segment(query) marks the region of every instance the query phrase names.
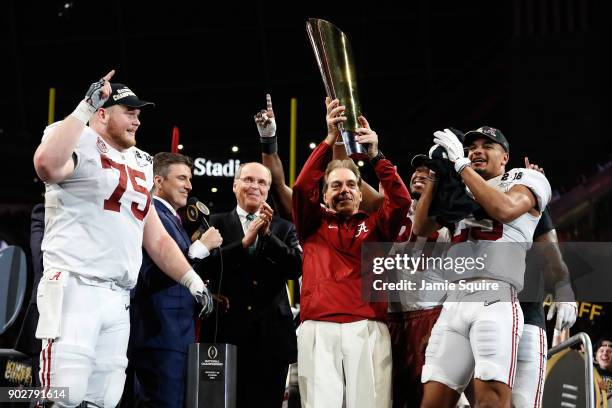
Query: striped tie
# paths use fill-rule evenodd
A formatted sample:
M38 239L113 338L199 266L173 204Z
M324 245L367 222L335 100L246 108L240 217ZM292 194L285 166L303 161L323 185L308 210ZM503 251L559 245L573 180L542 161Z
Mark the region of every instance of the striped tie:
M246 218L247 220L246 225L246 229L248 229L252 221L256 218L255 214L247 214ZM255 253L256 249L256 240L252 245L248 247L248 253L249 255L253 255Z

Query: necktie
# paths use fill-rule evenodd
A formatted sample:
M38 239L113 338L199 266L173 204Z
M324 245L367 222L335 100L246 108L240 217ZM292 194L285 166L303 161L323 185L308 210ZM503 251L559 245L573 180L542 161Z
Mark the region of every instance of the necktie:
M177 214L175 214L175 216L180 226L181 224L182 226L182 221L179 215Z
M256 218L255 214L247 214L246 217L246 229L248 229L252 221ZM256 250L256 246L257 240L255 240L255 241L252 245L248 247L248 251L249 255L253 255L254 254Z

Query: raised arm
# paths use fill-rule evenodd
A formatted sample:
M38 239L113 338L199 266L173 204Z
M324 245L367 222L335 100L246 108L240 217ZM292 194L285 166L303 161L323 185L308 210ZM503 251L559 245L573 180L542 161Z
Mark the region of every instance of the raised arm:
M363 197L362 201L360 205L360 209L369 213L377 211L383 203L385 195L381 194L364 180L362 180L361 190ZM343 142L337 140L333 146L333 160L339 160L348 159L349 157Z
M111 94L110 80L114 74L113 69L99 81L92 84L85 95L85 99L79 103L74 112L61 121L50 127L46 136L36 150L34 157L34 167L40 179L48 183L59 183L72 174L75 167L73 156L74 151L82 131L89 120L98 108L102 106Z
M401 227L403 219L407 216L411 203L410 195L404 183L397 173L396 169L389 160L384 157L378 148L378 136L371 128L365 117L361 116L358 119L361 126L356 129L356 142L367 145L367 155L383 187L385 193L384 197L384 201L378 212L378 227L383 233L386 239L391 241L395 239Z
M475 199L492 218L502 223L509 223L523 214L537 207L537 202L536 198L529 188L523 185L516 185L507 192L501 192L490 185L474 170L470 166L470 160L464 156L464 150L463 145L458 139L456 135L446 128L445 131L436 131L434 134L434 143L438 144L446 149L450 161L454 163L455 169L460 175L463 181L473 194Z
M325 138L312 152L302 169L293 187L293 216L298 236L302 241L317 229L321 215L320 188L319 183L324 176L326 167L332 157L332 147L339 135L338 124L347 120L342 114L346 108L339 104L339 99L331 100L328 96L325 101L326 105L326 119L328 132Z
M273 110L271 98L270 94L266 94L266 109L258 112L254 117L260 137L262 152L262 163L270 170L272 177L271 191L273 200L281 217L292 222L292 189L286 184L284 171L282 163L278 153L275 116Z
M520 185L516 185L505 193L495 189L491 186L477 173L471 167L467 167L461 174L463 181L473 194L475 199L485 210L492 218L502 223L508 223L514 220L523 214L535 208L537 204L536 198L530 190L526 186Z
M425 186L424 190L416 205L412 228L412 235L427 237L440 228L440 225L428 215L430 206L432 202L436 183L435 174L430 170L429 181Z

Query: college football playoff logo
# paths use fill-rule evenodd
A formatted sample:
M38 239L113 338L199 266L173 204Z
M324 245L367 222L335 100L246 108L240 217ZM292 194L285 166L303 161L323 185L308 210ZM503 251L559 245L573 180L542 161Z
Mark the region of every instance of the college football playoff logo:
M216 359L217 355L218 355L218 351L215 346L210 346L208 349L207 353L209 358L212 359Z
M102 153L106 153L108 152L108 148L103 140L99 137L97 139L96 146L99 152Z
M138 165L141 167L144 167L151 164L152 162L152 157L147 154L143 152L142 153L137 150L134 150L134 156Z

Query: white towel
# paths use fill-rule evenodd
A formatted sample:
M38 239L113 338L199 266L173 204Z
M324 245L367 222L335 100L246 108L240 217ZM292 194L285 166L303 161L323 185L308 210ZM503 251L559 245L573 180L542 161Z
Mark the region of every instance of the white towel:
M45 271L39 283L37 295L37 305L40 315L36 332L36 338L41 339L54 339L60 336L61 328L61 321L63 297L63 292L66 285L69 273L64 271L49 270L51 271Z

